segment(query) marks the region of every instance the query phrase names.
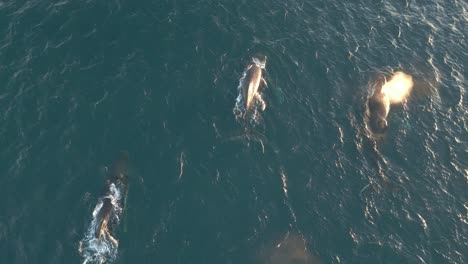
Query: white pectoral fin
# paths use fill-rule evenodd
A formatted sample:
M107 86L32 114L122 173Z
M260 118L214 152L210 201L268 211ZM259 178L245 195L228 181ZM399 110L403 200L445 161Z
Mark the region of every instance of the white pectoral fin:
M266 87L268 87L266 80L262 77L262 79L261 79L263 83L265 86Z
M113 237L111 233L107 230L106 229L106 233L108 237L115 246L118 247L119 242L118 241L118 240Z
M257 100L260 104L263 112L266 108L266 104L264 100L263 99L260 94L259 95L257 92L256 97Z

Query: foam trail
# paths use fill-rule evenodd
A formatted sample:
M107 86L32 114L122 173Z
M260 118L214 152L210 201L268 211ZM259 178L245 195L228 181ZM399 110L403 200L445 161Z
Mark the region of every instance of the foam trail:
M287 180L286 176L283 170L281 168L281 172L283 187L283 191L285 195L286 198L288 198Z
M236 119L236 120L240 121L239 120L243 119L246 110L244 106L245 105L244 100L245 100L243 97L242 90L245 85L245 79L247 75L247 68L243 73L239 81L238 88L237 86L238 94L233 111L234 114Z
M283 168L281 168L280 171L281 176L282 180L283 191L285 196L285 203L287 206L290 212L294 223L297 223L297 220L296 215L290 203L288 193L287 181L287 177L285 173Z

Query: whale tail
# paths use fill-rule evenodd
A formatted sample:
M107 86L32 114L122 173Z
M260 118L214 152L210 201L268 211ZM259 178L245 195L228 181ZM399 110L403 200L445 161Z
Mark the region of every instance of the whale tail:
M265 136L261 133L251 128L247 127L246 127L244 131L235 134L225 138L220 141L223 143L228 142L239 141L243 141L248 143L252 142L256 142L260 144L262 148L262 153L266 152L265 151L265 143L267 143L268 142Z

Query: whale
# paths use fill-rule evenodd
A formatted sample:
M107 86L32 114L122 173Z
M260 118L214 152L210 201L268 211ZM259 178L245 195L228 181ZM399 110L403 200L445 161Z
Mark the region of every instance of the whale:
M382 89L383 86L380 86L375 89L373 93L368 99L368 104L367 102L368 110L368 114L370 126L371 129L374 133L381 134L385 133L388 128L388 122L387 120L390 109L390 98Z
M125 200L128 188L127 179L128 173L127 169L128 163L128 153L122 151L113 163L110 169L101 200L102 205L96 215L97 225L96 224L95 236L98 240L108 239L116 246L118 246L118 241L115 237L115 230L119 224L120 218L123 212L123 208L125 208Z
M373 93L369 96L367 105L368 109L368 114L371 130L376 134L384 134L388 127L388 117L391 105L398 104L405 102L414 86L413 78L412 76L401 71L394 72L389 81L383 76L384 80L379 83L377 83L373 90Z
M247 67L243 95L245 99L245 106L246 112L252 109L253 105L257 101L261 104L262 110L265 110L266 106L265 102L264 102L259 93L261 88L264 86L267 86L267 84L263 77L263 70L265 69L267 56L265 56L262 62L260 59L254 57L251 64Z

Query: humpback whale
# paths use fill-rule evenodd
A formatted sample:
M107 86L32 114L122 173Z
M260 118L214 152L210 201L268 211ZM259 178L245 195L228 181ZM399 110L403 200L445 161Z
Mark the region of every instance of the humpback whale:
M105 185L102 193L92 213L92 220L86 231L82 240L80 240L78 250L84 259L83 263L112 263L116 258L118 254L118 246L119 242L116 238L116 232L124 212L128 187L127 177L128 155L126 152L121 152L113 162L107 174Z
M262 70L265 69L267 57L265 56L263 61L261 61L257 58L254 57L252 60L253 63L248 66L246 73L244 89L243 93L243 97L245 100L245 109L247 113L250 110L254 104L255 101L257 101L261 104L262 110L265 110L266 106L265 102L264 102L259 93L260 92L261 82L267 87L266 81L262 78Z
M387 130L388 126L387 118L390 110L390 105L400 103L408 97L414 85L412 76L399 71L396 71L388 82L385 80L382 84L378 84L369 98L367 103L368 109L368 115L370 123L370 127L373 132L378 134L382 134Z
M388 126L387 118L390 110L390 100L389 96L382 91L382 86L376 88L376 89L368 100L368 105L370 125L371 128L374 133L379 133L379 134L383 133L387 130Z
M118 225L125 206L125 199L127 191L127 172L128 154L125 152L121 152L116 160L112 164L104 190L104 194L101 199L102 205L96 215L97 223L95 233L95 237L100 240L107 238L117 247L119 241L115 239L114 230Z

